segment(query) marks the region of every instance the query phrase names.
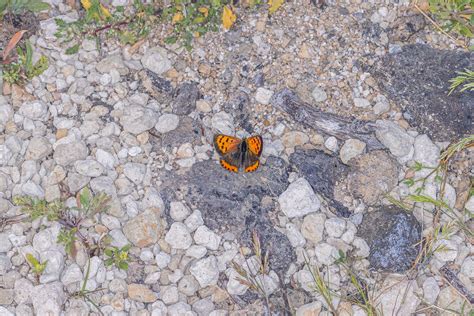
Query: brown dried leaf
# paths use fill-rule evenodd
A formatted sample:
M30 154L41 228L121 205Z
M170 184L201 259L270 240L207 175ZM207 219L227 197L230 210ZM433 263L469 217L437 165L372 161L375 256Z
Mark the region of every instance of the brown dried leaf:
M11 51L14 49L23 36L27 31L28 30L21 30L17 32L16 32L10 40L5 48L3 52L2 59L5 60L6 60Z

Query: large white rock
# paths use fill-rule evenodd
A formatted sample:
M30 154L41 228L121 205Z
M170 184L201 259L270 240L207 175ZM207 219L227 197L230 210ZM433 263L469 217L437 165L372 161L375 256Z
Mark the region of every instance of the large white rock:
M281 209L287 217L291 218L296 217L301 217L306 215L310 213L317 212L320 207L320 202L307 180L303 178L300 178L290 184L286 191L281 194L278 199Z
M172 248L179 249L187 249L191 246L192 242L192 238L186 225L180 222L174 222L171 226L168 232L165 237L165 241L170 244Z
M206 286L218 284L217 283L219 276L219 272L217 260L215 256L210 256L200 260L196 262L192 265L190 269L190 273L194 276L199 283L202 288L206 287Z

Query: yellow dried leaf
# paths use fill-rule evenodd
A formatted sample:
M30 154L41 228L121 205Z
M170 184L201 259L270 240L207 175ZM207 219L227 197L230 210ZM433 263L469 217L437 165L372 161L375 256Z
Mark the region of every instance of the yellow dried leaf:
M92 5L90 0L81 0L81 3L83 7L85 10L89 10Z
M222 24L225 29L230 29L235 22L237 18L237 17L232 10L230 6L225 6L223 10L222 19Z
M183 14L180 12L176 12L178 13L175 13L172 19L172 23L174 24L179 22L183 20L184 18Z
M198 11L204 15L206 17L208 16L208 12L209 12L208 8L204 7L200 7L199 9L198 7Z
M100 6L102 13L106 18L111 17L111 13L110 12L106 7L101 4L100 5Z
M270 14L273 14L275 12L283 5L284 1L285 0L268 0L269 9L268 9Z

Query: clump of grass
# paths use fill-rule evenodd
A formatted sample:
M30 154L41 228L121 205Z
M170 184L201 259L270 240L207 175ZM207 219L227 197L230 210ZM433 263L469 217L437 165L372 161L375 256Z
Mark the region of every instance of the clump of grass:
M0 21L7 13L18 15L16 14L21 14L26 11L33 12L38 12L50 9L50 6L48 3L38 0L29 0L25 1L13 0L0 0Z
M240 252L244 260L246 265L245 267L235 261L232 261L232 268L240 275L235 279L241 284L246 286L253 292L263 299L264 305L266 309L265 314L269 314L270 310L269 297L265 289L264 279L263 276L268 276L270 271L269 264L269 251L262 252L262 249L259 236L257 232L253 230L252 237L252 246L256 261L256 266L250 266L247 259L246 261L243 249L241 247Z
M453 92L459 87L461 87L460 92L469 91L474 91L474 71L468 70L470 69L466 69L463 71L459 71L457 72L457 76L449 80L450 84L451 82L450 89L448 95L449 95Z
M305 254L305 257L304 255L305 265L310 273L314 282L314 291L321 296L324 300L329 311L335 315L337 315L337 310L334 306L333 302L333 298L335 294L330 288L329 283L329 273L326 281L318 268L311 265L308 259Z
M435 17L438 22L443 29L448 32L452 32L468 38L473 38L474 36L473 5L472 0L428 0L429 7L430 11Z

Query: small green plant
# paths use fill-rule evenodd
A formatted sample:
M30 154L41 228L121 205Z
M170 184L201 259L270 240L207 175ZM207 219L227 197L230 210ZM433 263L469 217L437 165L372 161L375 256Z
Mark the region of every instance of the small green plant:
M36 277L38 283L40 277L46 268L48 260L47 260L42 263L39 262L32 254L28 253L25 255L27 262L30 264L32 271Z
M73 54L77 53L81 44L84 39L93 39L97 42L97 47L100 48L100 37L102 33L108 38L115 38L119 40L121 44L134 44L148 35L152 26L159 19L155 14L155 10L153 4L143 4L143 2L138 0L134 0L132 7L126 8L119 6L112 13L98 0L81 0L82 5L85 10L85 15L79 20L72 22L66 22L60 19L55 20L58 27L55 36L60 39L63 43L68 43L69 47L66 50L66 54Z
M105 260L105 264L106 266L110 266L114 265L118 268L122 270L128 270L128 263L129 259L128 252L131 247L131 245L127 245L121 248L116 247L112 247L106 248L104 252L106 256L110 257Z
M450 89L448 95L449 95L459 87L462 86L462 88L458 91L463 92L467 90L468 91L474 91L474 71L469 70L465 68L465 71L458 71L457 74L459 75L449 80L451 83Z
M438 22L443 29L448 32L454 32L468 38L474 38L474 23L473 12L474 6L472 0L428 0L430 11L435 17Z
M235 279L241 284L246 286L253 292L260 296L263 300L266 311L269 315L270 311L269 297L265 290L264 281L263 276L268 275L270 271L269 264L269 255L268 251L263 253L259 237L257 232L253 230L252 239L252 247L256 259L256 263L254 267L251 267L245 257L243 248L240 249L241 254L244 259L246 265L245 267L235 261L232 261L232 268L240 275Z
M63 204L58 201L51 202L49 203L44 200L27 196L18 196L13 198L14 205L20 206L20 210L31 218L31 220L35 220L41 217L46 217L50 221L54 221L59 219L63 208Z
M95 307L100 314L100 315L104 315L100 309L98 305L90 296L95 293L100 292L104 290L105 289L101 288L91 291L87 290L87 283L89 279L90 273L91 263L90 258L89 258L85 276L80 290L73 294L72 297L77 298L81 298L85 300Z
M12 62L5 65L3 71L3 79L7 82L11 84L20 84L27 80L31 80L33 78L42 74L49 66L47 57L43 55L35 62L33 62L33 49L31 44L28 40L25 43L25 49L20 48L22 47L17 47L17 60Z
M77 239L76 235L77 231L76 227L69 229L62 228L59 234L58 233L57 241L58 243L63 245L67 254L72 254L74 249L74 244Z
M48 3L38 0L0 0L0 18L7 13L20 14L26 11L34 12L38 12L50 9L50 6Z
M200 0L196 1L192 0L173 0L170 5L163 10L163 15L164 19L169 21L173 26L173 34L164 39L166 43L171 44L180 40L182 45L190 51L193 39L202 36L210 31L217 32L222 22L222 18L224 7L231 1L225 0Z

